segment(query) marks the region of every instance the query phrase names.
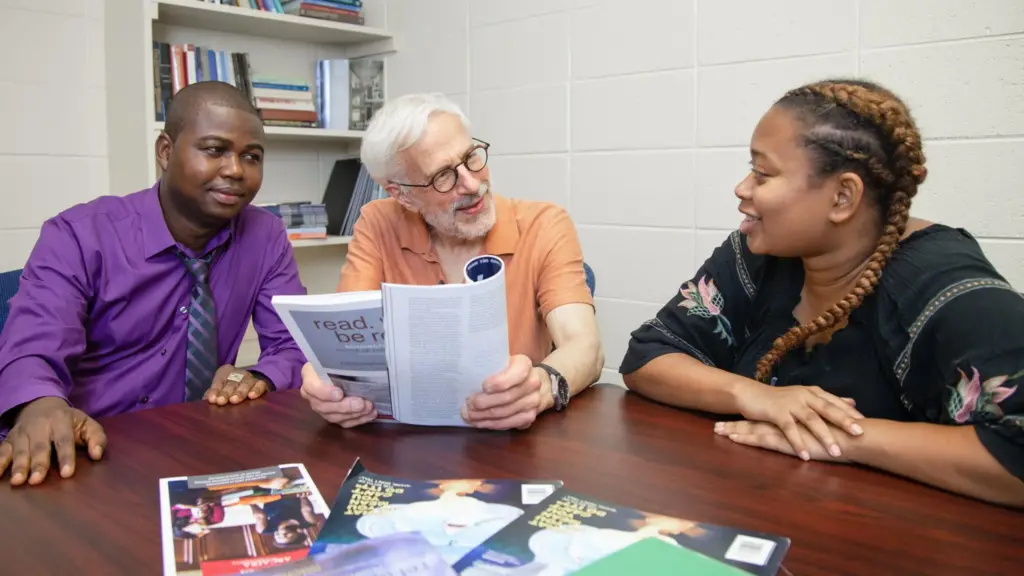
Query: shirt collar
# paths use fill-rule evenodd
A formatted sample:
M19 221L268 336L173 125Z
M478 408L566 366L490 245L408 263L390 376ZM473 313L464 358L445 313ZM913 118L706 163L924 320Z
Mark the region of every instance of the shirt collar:
M141 194L139 211L142 230L143 246L145 258L148 259L172 248L180 250L190 256L203 256L226 242L234 234L238 217L231 220L230 224L226 226L213 237L207 245L204 254L192 255L190 251L175 241L170 232L160 205L159 190L161 181L159 179L152 187Z
M492 199L495 211L495 222L485 239L484 253L494 255L508 255L514 253L519 239L519 232L514 209L510 200L492 193ZM429 260L436 261L436 256L433 249L429 231L425 222L419 214L403 208L403 221L398 231L399 241L403 249L407 249L420 255Z

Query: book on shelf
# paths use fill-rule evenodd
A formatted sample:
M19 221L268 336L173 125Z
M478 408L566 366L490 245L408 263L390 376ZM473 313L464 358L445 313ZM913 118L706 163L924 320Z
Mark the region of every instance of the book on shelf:
M329 508L303 465L294 463L214 474L163 478L159 480L163 572L165 576L192 574L207 576L235 574L292 563L306 557L329 514Z
M373 201L387 197L387 191L372 179L365 167L358 159L342 159L335 162L324 193L323 201L327 210L328 219L327 230L330 235L353 236L354 228L363 207Z
M321 126L332 129L361 131L366 129L373 116L385 103L384 86L384 65L385 60L383 56L367 56L358 58L321 59L317 61L316 78L318 119Z
M153 41L153 61L155 112L155 121L166 121L166 109L171 97L184 87L198 82L212 80L225 82L237 88L250 99L252 98L252 81L248 54L215 50L189 43L170 44L165 42Z
M333 383L348 396L364 397L375 404L378 422L394 422L428 426L467 426L460 411L470 395L480 391L485 379L507 367L509 353L504 264L498 256L486 255L471 259L463 269L464 283L423 286L385 283L377 290L317 295L275 296L271 303L302 352L322 380Z
M186 86L205 81L222 81L236 87L253 103L264 125L307 128L319 127L319 118L310 86L301 81L253 75L248 53L226 52L192 44L171 44L153 41L153 61L155 108L155 120L166 121L166 110L171 97Z
M320 126L312 92L308 84L301 81L275 78L263 76L254 76L251 83L251 97L265 125L315 128Z
M327 226L327 215L325 205L306 201L298 201L294 202L256 204L282 219L286 229L289 240L310 239L324 239L328 237Z
M479 576L515 573L555 576L576 573L599 560L647 538L655 538L665 544L681 547L747 573L763 576L776 575L791 541L781 536L651 513L594 498L561 488L525 514L515 519L478 547L461 558L453 567L459 574Z
M361 13L362 5L362 0L282 0L284 13L299 16L348 24L363 25L365 20Z

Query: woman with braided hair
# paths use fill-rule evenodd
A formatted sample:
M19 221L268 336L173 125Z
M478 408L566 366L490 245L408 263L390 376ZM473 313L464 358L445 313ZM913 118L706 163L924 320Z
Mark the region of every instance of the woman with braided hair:
M809 84L786 93L760 120L751 139L751 171L735 189L743 222L653 319L634 331L620 370L629 389L665 403L743 418L715 424L715 432L740 443L810 459L862 463L967 496L1024 508L1024 299L995 270L969 232L909 217L911 202L927 174L920 135L906 106L891 91L864 81L834 80Z

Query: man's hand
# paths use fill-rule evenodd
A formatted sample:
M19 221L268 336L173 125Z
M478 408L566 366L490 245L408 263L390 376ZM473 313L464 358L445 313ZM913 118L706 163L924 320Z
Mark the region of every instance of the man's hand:
M798 452L778 426L765 422L735 421L717 423L714 429L715 433L727 437L735 443L777 451L789 455L797 456ZM832 456L818 438L802 425L798 425L797 432L800 436L807 451L810 459L845 463L850 461L845 455L846 444L850 437L847 433L831 425L831 435L838 443L840 450L840 456Z
M543 410L546 396L550 401L550 394L545 395L542 384L547 378L547 374L542 368L534 368L529 358L521 354L510 358L509 364L504 370L487 378L483 384L483 392L471 395L462 409L462 418L473 427L502 430L516 428L523 429L528 428L535 420L537 415Z
M356 397L346 397L342 389L320 379L310 363L306 363L302 369L302 381L301 394L310 404L311 408L329 422L340 425L344 428L350 428L364 424L377 418L377 411L371 402L365 399Z
M249 372L244 370L239 370L230 365L223 365L216 371L211 386L204 394L203 399L212 404L223 405L230 404L238 404L247 399L256 399L268 392L269 386L267 382L257 378ZM240 379L233 375L241 375Z
M51 446L56 448L61 477L68 478L74 474L76 461L76 446L87 446L89 456L95 461L102 457L107 441L105 434L100 424L80 410L70 407L62 398L44 397L31 402L23 407L13 427L0 447L0 477L10 465L11 473L11 484L16 486L24 484L27 478L29 485L37 485L45 479L51 464Z

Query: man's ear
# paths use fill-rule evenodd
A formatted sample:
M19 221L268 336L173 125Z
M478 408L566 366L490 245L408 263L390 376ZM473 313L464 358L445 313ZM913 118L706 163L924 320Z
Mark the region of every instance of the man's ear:
M166 132L161 131L155 143L156 155L157 162L162 172L166 172L173 152L174 142Z
M856 213L864 199L865 186L863 181L857 173L849 172L839 174L833 194L833 203L829 215L830 221L835 224L840 224L849 220Z
M404 208L411 211L415 211L415 208L410 199L408 194L404 193L400 185L393 183L387 183L383 188L389 193L390 197L394 199Z

